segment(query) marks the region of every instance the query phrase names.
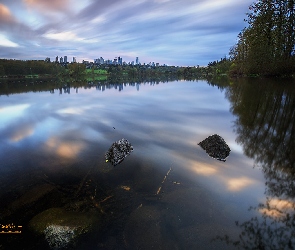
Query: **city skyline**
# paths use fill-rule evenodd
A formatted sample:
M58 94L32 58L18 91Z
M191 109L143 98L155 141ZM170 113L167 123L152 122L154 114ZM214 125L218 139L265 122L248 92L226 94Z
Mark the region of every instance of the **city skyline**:
M141 0L136 2L129 0L123 1L117 0L111 1L103 0L99 1L89 0L80 1L72 0L66 0L62 1L56 0L49 1L45 0L2 0L0 4L0 58L26 60L37 60L44 59L48 56L66 55L70 58L76 57L77 62L84 60L92 61L97 54L105 58L111 59L119 55L127 61L136 61L136 57L140 55L141 63L157 62L161 64L180 66L194 66L198 65L205 66L208 62L216 60L228 55L230 47L235 44L238 33L247 25L244 21L245 15L252 0L246 0L242 2L233 0L201 0L197 1L187 0L183 1L177 0Z
M160 63L152 61L153 62L146 63L142 63L139 61L139 57L136 57L135 60L127 62L125 60L124 62L122 57L118 56L119 57L115 57L113 60L109 59L105 59L102 57L94 59L93 61L84 60L83 59L81 63L92 64L97 64L95 65L101 64L105 64L124 65L141 65L160 66L169 66L166 64L164 64L160 65ZM72 63L76 63L77 61L75 56L74 58L73 56L72 61L68 61L67 58L67 56L56 56L54 60L52 61L50 57L46 57L45 60L46 62L53 62L63 64ZM168 65L170 66L174 66L175 65Z

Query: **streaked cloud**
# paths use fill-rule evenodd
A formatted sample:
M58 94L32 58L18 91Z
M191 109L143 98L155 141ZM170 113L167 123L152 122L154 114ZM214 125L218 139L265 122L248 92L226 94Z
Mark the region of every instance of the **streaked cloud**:
M77 36L74 32L70 31L68 31L56 33L52 31L50 31L42 36L51 39L62 41L80 41L84 40L84 39Z
M23 0L23 1L28 7L35 8L39 9L43 11L63 11L67 9L69 5L69 0L49 0L51 1L45 0Z
M12 16L10 11L7 6L4 6L6 5L0 3L0 19L3 23L3 21L8 21L12 19Z
M78 61L89 60L102 56L109 59L124 55L123 60L129 61L138 56L141 62L149 63L151 61L176 65L205 65L210 61L219 59L228 53L229 49L235 42L238 33L245 25L243 21L247 7L253 2L249 0L243 2L230 0L224 1L214 0L186 1L174 0L134 1L128 0L98 1L90 0L84 1L66 0L62 1L56 0L51 1L43 0L17 0L13 1L3 0L0 6L0 26L6 38L11 41L10 45L17 44L27 49L21 50L11 45L9 51L0 50L0 57L6 58L13 55L17 59L43 59L47 57L53 58L57 55L77 56Z
M18 47L20 46L16 43L11 41L4 35L0 34L0 46L9 47Z

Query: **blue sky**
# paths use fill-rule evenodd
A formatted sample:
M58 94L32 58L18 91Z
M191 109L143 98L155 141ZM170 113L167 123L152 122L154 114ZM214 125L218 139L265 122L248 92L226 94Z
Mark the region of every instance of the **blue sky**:
M96 58L113 59L120 56L127 62L135 61L138 56L141 63L157 62L163 64L182 66L194 66L198 65L205 66L210 61L218 60L228 54L230 47L235 44L238 33L247 25L244 21L249 6L253 0L128 0L0 0L0 58L9 58L26 60L31 59L44 59L49 56L52 62L56 56L66 56L70 59L76 57L77 61L88 60L92 61Z

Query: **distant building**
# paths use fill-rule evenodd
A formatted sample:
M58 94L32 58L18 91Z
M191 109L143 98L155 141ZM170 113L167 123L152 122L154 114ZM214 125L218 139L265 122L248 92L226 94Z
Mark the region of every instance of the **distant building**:
M137 56L136 58L136 65L138 65L139 64L139 60Z
M57 55L55 61L57 64L58 62L59 57Z
M71 62L76 63L76 57L73 57L73 61Z
M122 57L118 57L118 64L121 65L123 64Z
M64 56L64 63L67 63L67 56Z
M62 65L63 61L63 57L60 57L60 62Z

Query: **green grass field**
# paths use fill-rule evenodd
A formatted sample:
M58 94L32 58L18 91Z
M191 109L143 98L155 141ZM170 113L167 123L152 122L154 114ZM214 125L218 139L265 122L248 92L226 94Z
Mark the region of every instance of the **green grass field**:
M40 76L37 74L33 75L25 75L25 78L38 78Z
M96 68L93 72L92 69L86 69L86 73L88 74L92 74L92 72L95 74L103 75L107 74L107 71L105 70L97 69Z

